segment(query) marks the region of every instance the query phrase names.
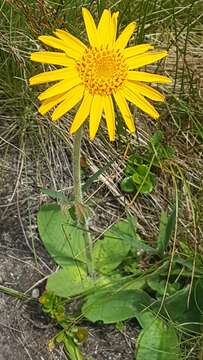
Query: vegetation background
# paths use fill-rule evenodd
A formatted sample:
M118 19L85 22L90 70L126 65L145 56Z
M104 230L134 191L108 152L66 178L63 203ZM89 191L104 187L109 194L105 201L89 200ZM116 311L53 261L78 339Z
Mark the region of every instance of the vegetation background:
M61 350L57 348L51 355L46 348L47 341L54 333L54 325L49 323L42 315L37 305L31 307L16 300L26 291L29 294L39 286L49 273L55 269L53 264L40 242L36 228L36 211L47 196L41 194L40 188L48 188L54 190L61 190L68 194L72 191L71 159L72 139L68 134L68 129L73 113L71 113L58 123L52 123L47 116L42 118L37 112L37 89L33 89L28 86L28 78L41 70L41 65L30 63L29 54L40 49L37 37L41 34L51 34L55 28L65 28L73 34L83 39L85 35L81 12L81 6L89 7L97 20L105 7L120 12L119 31L131 21L136 20L138 24L138 31L132 39L132 44L150 42L160 49L168 49L169 57L159 65L148 66L148 70L166 74L174 80L172 85L164 86L163 90L166 94L167 102L157 106L161 116L158 122L153 121L135 109L134 113L137 120L137 134L129 136L122 128L118 119L118 135L115 144L107 143L105 128L101 128L98 138L91 143L86 136L83 142L83 171L84 181L93 173L101 169L101 175L91 185L86 194L86 200L91 202L94 213L91 227L99 236L105 228L124 216L127 208L137 217L139 231L147 242L153 243L158 231L160 212L175 205L178 209L175 233L170 250L171 258L176 253L191 252L194 260L191 276L191 284L197 264L197 255L203 260L203 110L203 0L142 0L96 1L66 0L62 1L26 0L0 0L0 192L1 241L0 246L0 284L5 293L4 286L18 291L10 293L14 298L9 298L4 293L0 294L0 341L2 348L1 360L14 359L20 360L29 359L59 359L64 359ZM128 194L122 191L120 185L128 159L129 154L142 154L147 147L151 136L158 130L162 131L165 143L173 148L174 154L171 160L165 162L158 173L156 186L150 194ZM132 359L133 338L135 333L135 327L130 324L126 329L126 340L111 327L109 331L109 337L104 340L106 330L92 328L89 344L86 349L87 353L99 348L96 359ZM185 359L201 359L201 335L195 337L185 347ZM109 168L103 169L108 162Z

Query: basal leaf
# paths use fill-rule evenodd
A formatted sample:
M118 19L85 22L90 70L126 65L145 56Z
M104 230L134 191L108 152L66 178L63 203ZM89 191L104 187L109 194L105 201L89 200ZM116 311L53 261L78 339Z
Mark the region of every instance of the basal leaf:
M46 195L47 195L53 199L63 200L67 199L66 198L63 192L61 191L55 191L43 188L42 187L41 192Z
M93 280L88 278L86 272L82 267L72 265L74 266L68 266L52 274L48 279L47 286L47 290L54 293L56 295L62 297L67 298L84 293L85 292L95 285Z
M111 227L111 230L107 231L106 232L103 240L98 240L95 245L93 249L93 257L95 265L95 269L99 272L103 274L107 274L111 272L119 266L125 258L130 251L132 242L132 238L130 237L123 236L123 232L128 230L128 224L125 220Z
M181 357L180 352L179 341L176 332L172 326L167 326L165 322L159 319L154 319L149 326L144 328L141 333L138 339L137 346L137 351L135 359L138 360L180 360Z
M97 293L88 296L85 304L83 305L82 310L83 315L89 320L93 322L99 321L103 321L105 323L114 323L132 318L138 316L143 309L151 304L152 300L148 294L141 290L124 290L122 289L116 290L112 288L112 289L98 291Z
M161 310L162 314L170 319L170 320L175 321L182 322L184 318L184 313L186 312L187 308L187 302L189 291L189 286L188 286L184 288L180 290L179 290L174 294L165 298L164 301L160 300L155 303L154 304L152 308L155 312L159 312Z
M154 276L152 275L147 277L147 285L153 290L157 292L157 294L162 296L164 295L171 295L175 293L176 293L180 286L179 283L167 283L166 279L164 280L159 277L160 276ZM166 282L167 284L167 290L166 287ZM166 294L165 293L166 291Z
M148 328L156 318L154 314L147 308L146 309L146 310L140 312L137 316L138 317L136 317L140 325L143 329Z
M106 274L110 273L115 269L121 264L128 254L130 250L134 251L138 251L143 250L149 253L153 253L156 251L145 243L140 237L137 233L137 227L135 222L132 216L128 216L128 220L122 220L112 226L111 229L105 232L103 240L98 240L95 245L93 249L93 257L96 270L102 274Z
M201 318L203 322L203 277L199 278L201 279L198 279L194 287L194 295L193 293L194 299L194 303L199 312L200 315L201 313Z
M54 203L55 204L46 204L42 206L38 214L38 227L41 238L45 246L49 253L59 265L63 266L77 263L78 261L85 262L85 243L83 233L83 231L76 226L69 213L61 208L60 206Z
M185 268L190 272L192 272L194 268L194 255L193 253L193 257L191 253L191 256L186 258L185 258L178 256L174 256L174 262L181 265ZM202 261L201 263L199 258L198 260L198 255L197 253L197 258L195 264L196 264L195 273L197 275L201 275L201 279L203 275L203 268Z
M190 292L190 285L189 285L178 291L174 294L165 298L165 299L162 305L162 300L158 301L152 305L151 309L156 313L161 313L164 317L169 319L170 321L177 322L183 327L185 331L191 331L200 332L203 321L202 311L203 309L202 293L202 289L199 285L198 280L193 286L191 293Z
M132 238L132 249L137 252L144 251L149 254L153 254L156 253L156 250L147 244L146 244L144 240L143 241L137 232L137 225L135 217L134 217L129 214L127 219L128 227L128 232L129 236Z

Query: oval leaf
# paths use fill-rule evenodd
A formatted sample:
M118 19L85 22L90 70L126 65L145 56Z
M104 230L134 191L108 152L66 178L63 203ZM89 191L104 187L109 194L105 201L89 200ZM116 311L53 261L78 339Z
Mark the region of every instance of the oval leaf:
M127 255L131 248L133 239L129 235L129 225L127 221L121 221L113 226L110 230L106 231L103 240L98 240L95 245L93 249L93 257L95 265L95 269L102 274L106 274L110 273L120 265Z
M141 290L121 290L113 291L107 290L99 291L95 294L88 296L87 300L82 308L82 312L87 319L93 322L99 321L103 321L105 323L114 323L126 320L135 317L144 309L151 304L152 299L148 294Z
M121 181L120 187L121 185L121 189L122 191L130 193L136 191L136 187L132 179L132 176L129 176L125 178Z
M47 290L53 292L55 295L66 298L80 294L84 293L92 287L94 283L93 280L87 278L87 274L85 270L81 267L72 265L74 266L69 266L62 269L57 272L52 274L48 279L47 286Z
M136 360L177 360L181 359L180 352L179 341L175 331L172 326L167 326L162 320L156 319L148 326L143 329L138 339L137 348Z
M56 204L44 204L41 208L38 214L38 227L41 238L45 246L49 253L59 265L63 266L80 261L85 262L85 242L83 234L83 230L80 229L76 226L69 213Z

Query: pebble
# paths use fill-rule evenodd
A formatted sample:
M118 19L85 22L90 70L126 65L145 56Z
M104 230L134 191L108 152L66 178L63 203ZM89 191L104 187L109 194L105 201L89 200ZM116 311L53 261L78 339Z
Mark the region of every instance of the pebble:
M34 288L32 291L32 298L36 298L35 299L39 298L40 294L40 292L38 288Z

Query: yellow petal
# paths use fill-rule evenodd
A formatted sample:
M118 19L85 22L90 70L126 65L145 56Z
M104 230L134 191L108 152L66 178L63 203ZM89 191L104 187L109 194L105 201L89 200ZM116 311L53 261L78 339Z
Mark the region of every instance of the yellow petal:
M52 97L52 96L60 94L69 90L75 86L80 84L81 83L81 79L78 77L73 77L67 80L63 80L60 82L52 86L40 94L38 97L39 100L43 100Z
M42 115L44 115L55 106L64 100L67 95L67 92L64 93L59 95L56 95L50 98L43 101L41 105L38 109L38 112Z
M116 41L116 48L120 49L124 49L126 46L129 40L137 26L135 22L133 22L126 26L126 27L120 35Z
M139 95L140 94L147 97L152 100L157 101L161 101L162 103L165 99L165 96L158 91L149 86L148 85L137 82L133 82L127 81L126 83L126 87L128 88Z
M99 44L105 46L109 44L110 40L110 36L109 36L111 28L111 13L109 10L105 9L103 12L98 25L97 35L99 40Z
M116 12L112 14L111 22L110 26L109 35L109 45L113 45L112 46L115 44L117 32L117 24L118 20L119 12Z
M90 138L92 141L95 137L98 129L102 114L103 108L103 96L99 95L95 95L93 98L90 113L90 119L89 128Z
M68 32L61 29L56 29L56 30L54 33L57 37L64 41L64 44L68 47L74 48L75 50L76 51L82 55L86 48L85 44L75 37Z
M56 108L52 115L52 120L55 121L59 119L61 117L72 108L82 99L84 91L84 85L78 85L72 89L67 93L66 94L65 100Z
M138 68L148 64L150 64L163 58L167 56L168 55L167 51L162 51L160 52L149 52L139 55L126 59L126 63L127 63L129 70L132 69Z
M29 81L30 85L34 85L39 84L50 82L64 79L70 77L70 68L66 69L62 68L63 69L59 69L52 71L44 72L36 75L30 78Z
M165 76L160 75L156 74L146 73L148 72L133 71L129 71L128 74L127 79L130 80L135 81L139 81L155 83L171 83L172 81L171 79Z
M79 53L74 49L76 48L66 46L64 41L58 39L52 36L39 36L38 39L45 44L51 47L61 50L63 50L69 57L77 59L80 57L80 53Z
M158 119L159 115L159 114L156 110L142 95L138 95L138 94L134 92L130 89L125 86L122 91L124 95L127 99L129 101L136 105L136 106L155 119Z
M37 62L51 64L65 66L73 66L76 64L74 59L68 58L67 54L62 53L52 52L42 51L44 52L36 52L31 54L31 60Z
M92 47L96 47L98 43L97 38L97 29L93 18L89 11L85 8L82 8L82 12L85 25L87 34L90 44Z
M138 45L126 48L123 51L123 53L126 58L129 58L139 54L141 54L149 50L152 50L154 47L152 45L148 44L142 44Z
M124 94L120 91L116 91L118 92L114 93L114 97L119 109L124 120L126 124L126 125L130 131L130 132L134 132L135 131L135 127L133 117L129 109L129 107L125 99L125 98Z
M108 132L110 141L114 141L115 139L115 114L113 102L111 96L105 96L103 102L104 100L104 109L106 121L107 127Z
M72 134L76 132L81 126L84 122L88 116L90 112L93 96L88 92L86 92L84 96L83 100L76 114L70 129L70 133Z

